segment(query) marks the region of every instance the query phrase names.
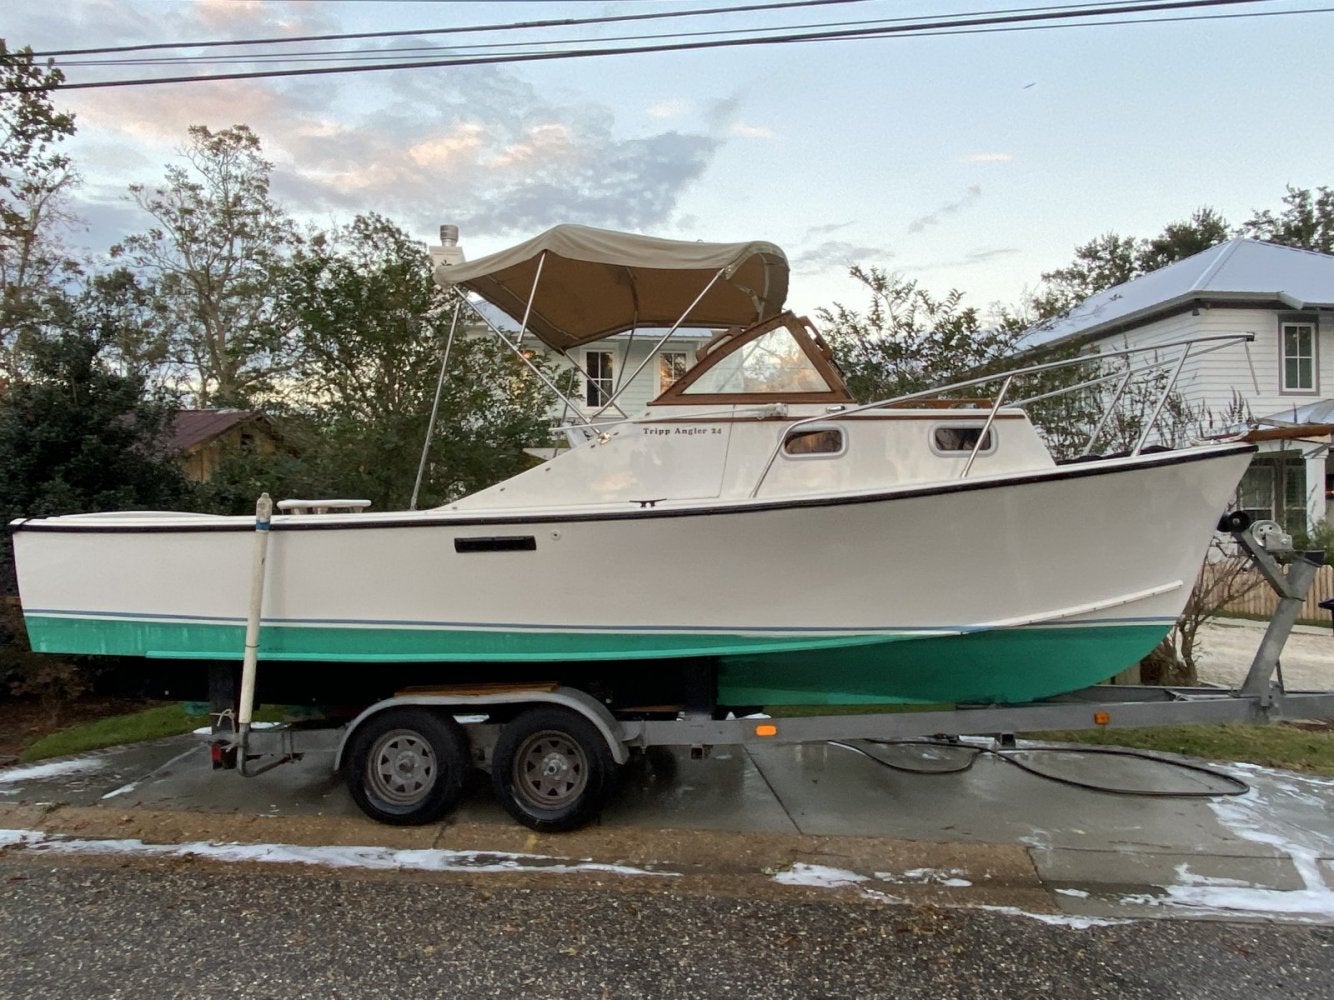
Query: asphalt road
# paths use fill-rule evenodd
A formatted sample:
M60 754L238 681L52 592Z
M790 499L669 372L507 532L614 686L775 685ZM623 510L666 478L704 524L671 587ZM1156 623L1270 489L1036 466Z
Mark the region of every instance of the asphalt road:
M435 874L290 872L196 861L148 862L0 853L0 996L8 1000L75 998L395 998L776 998L1046 998L1334 998L1334 928L1193 921L1141 921L1079 930L993 912L844 900L791 902L618 887L591 889L484 883Z

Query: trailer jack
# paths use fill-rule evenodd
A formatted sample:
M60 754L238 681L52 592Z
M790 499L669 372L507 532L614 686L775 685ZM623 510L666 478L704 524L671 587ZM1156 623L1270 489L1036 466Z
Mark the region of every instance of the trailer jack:
M278 752L251 753L251 739L255 734L249 725L242 724L238 733L235 729L234 713L228 709L216 714L214 730L217 737L210 744L210 762L214 770L239 770L243 777L251 777L261 774L282 764L301 760L304 754L295 750L293 726L286 724L263 729L259 733L266 737L277 737L279 741ZM251 764L258 761L264 761L256 766Z

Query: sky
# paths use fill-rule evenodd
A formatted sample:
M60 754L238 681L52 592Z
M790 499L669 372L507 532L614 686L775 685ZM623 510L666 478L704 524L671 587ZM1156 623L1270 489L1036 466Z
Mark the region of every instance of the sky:
M261 137L277 198L302 221L329 227L377 211L428 243L442 223L457 223L469 258L505 248L562 221L710 242L767 239L784 248L793 267L789 305L806 314L835 303L864 309L868 297L846 273L853 264L898 272L938 295L959 288L969 305L1014 304L1048 271L1069 264L1075 247L1107 231L1147 237L1207 204L1236 225L1261 209L1280 210L1285 187L1334 186L1334 106L1328 101L1334 13L1318 0L1260 0L1255 3L1157 15L1218 18L769 45L523 63L62 91L55 104L75 113L78 133L67 145L82 178L73 207L84 222L70 242L94 254L150 224L128 197L128 185L161 183L167 164L179 163L189 126L247 124ZM52 49L468 26L736 6L726 0L528 3L283 0L70 0L41 4L8 2L0 28L10 48ZM1015 0L861 0L837 5L550 29L541 37L613 39L630 34L754 28L1014 10ZM92 67L59 57L69 82L212 71L208 66ZM498 33L338 42L366 51L398 46L496 43L516 34ZM289 44L286 52L329 48L332 43Z

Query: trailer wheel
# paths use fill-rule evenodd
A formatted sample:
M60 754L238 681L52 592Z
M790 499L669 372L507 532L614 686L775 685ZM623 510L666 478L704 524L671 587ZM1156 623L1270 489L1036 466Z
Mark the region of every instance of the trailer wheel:
M493 751L492 780L497 797L506 810L519 822L535 830L547 832L568 831L583 825L596 817L613 783L615 763L605 738L592 723L577 713L560 707L538 707L517 716L503 728Z
M416 708L400 708L385 711L367 720L354 735L344 766L344 776L354 801L371 818L391 825L416 825L434 822L456 805L462 793L466 772L470 765L467 741L459 724L447 716Z

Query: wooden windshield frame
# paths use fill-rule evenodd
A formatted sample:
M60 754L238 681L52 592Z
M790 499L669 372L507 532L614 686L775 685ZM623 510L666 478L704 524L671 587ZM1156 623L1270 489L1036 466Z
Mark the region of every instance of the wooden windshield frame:
M647 405L722 405L777 402L800 403L853 404L853 400L833 360L832 350L808 319L786 311L775 317L745 329L734 328L718 334L698 350L696 364ZM748 344L779 327L786 329L830 389L816 392L797 392L686 393L690 387L723 359L734 354Z

